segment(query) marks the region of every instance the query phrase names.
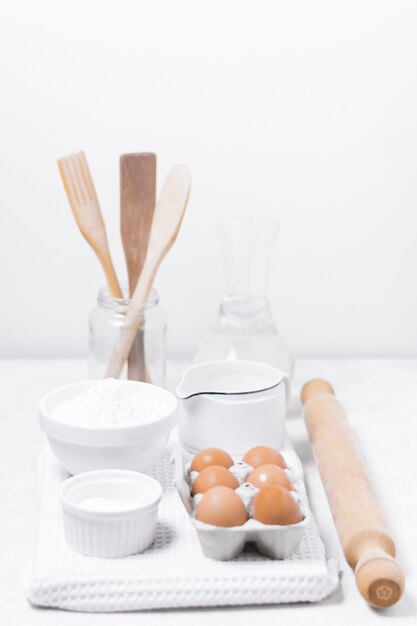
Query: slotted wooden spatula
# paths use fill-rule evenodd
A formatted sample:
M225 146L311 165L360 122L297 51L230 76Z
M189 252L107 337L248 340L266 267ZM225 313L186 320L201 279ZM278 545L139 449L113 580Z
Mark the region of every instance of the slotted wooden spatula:
M169 173L164 183L159 200L155 209L154 218L152 223L146 260L132 299L133 307L142 306L146 301L152 286L157 271L162 261L176 240L184 215L187 205L191 189L191 178L188 169L183 165L176 165ZM121 331L120 336L112 355L105 376L118 378L128 357L138 328L142 319L142 312L133 308L127 316L126 322Z
M95 252L104 270L110 294L114 298L122 298L123 296L112 261L109 248L105 226L85 154L81 151L58 159L58 166L71 209L80 231Z
M120 161L120 212L121 234L128 274L129 286L129 295L132 297L143 268L148 247L150 231L155 209L156 197L156 155L152 153L121 154ZM128 359L128 378L132 380L150 380L145 365L144 342L144 334L139 328Z

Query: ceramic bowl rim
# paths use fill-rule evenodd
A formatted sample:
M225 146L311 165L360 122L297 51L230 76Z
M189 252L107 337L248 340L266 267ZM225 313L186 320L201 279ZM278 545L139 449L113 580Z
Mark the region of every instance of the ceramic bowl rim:
M102 427L75 424L69 424L54 418L48 406L52 399L70 390L81 391L100 381L94 380L84 380L55 388L44 395L39 402L39 418L40 426L47 436L65 443L83 446L92 446L97 447L108 446L113 447L118 446L135 445L153 440L157 437L168 433L175 424L175 418L177 411L178 403L175 395L163 388L152 384L135 381L123 381L153 389L152 393L165 396L167 406L156 419L140 424L121 424Z
M80 473L70 477L61 484L59 492L59 496L62 507L68 512L78 517L99 520L121 519L141 514L151 510L158 506L162 496L162 486L157 480L146 474L130 470L106 469L101 470L94 470ZM140 485L144 483L148 485L154 491L153 498L145 505L139 504L123 511L94 511L82 508L69 499L68 492L72 486L86 482L94 482L95 478L99 483L104 480L118 482L134 482Z

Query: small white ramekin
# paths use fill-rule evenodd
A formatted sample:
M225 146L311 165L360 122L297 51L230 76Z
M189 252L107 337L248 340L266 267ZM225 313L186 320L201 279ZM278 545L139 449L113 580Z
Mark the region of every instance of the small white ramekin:
M101 470L78 474L70 478L63 483L60 490L60 496L63 512L64 532L67 543L73 550L87 556L107 558L124 557L142 552L153 543L156 533L158 507L162 493L162 488L158 481L147 475L132 471L122 470ZM89 498L105 498L113 501L115 510L95 510L83 508L82 503ZM120 503L120 510L117 510L117 503Z

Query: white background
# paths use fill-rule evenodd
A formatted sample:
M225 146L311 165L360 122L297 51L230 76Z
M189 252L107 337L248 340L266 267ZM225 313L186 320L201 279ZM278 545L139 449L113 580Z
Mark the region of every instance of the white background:
M113 256L120 278L125 272L118 223L118 155L126 151L157 151L159 185L172 164L186 162L193 175L192 197L179 239L161 268L156 282L169 317L169 355L187 358L214 317L223 286L221 262L213 222L222 216L253 212L276 217L281 224L280 238L271 263L270 295L281 331L295 355L417 355L417 183L417 3L403 0L345 1L232 1L48 0L0 2L0 274L1 302L0 356L73 356L86 354L86 318L103 280L101 268L75 226L59 177L56 158L81 149L86 150L107 224Z

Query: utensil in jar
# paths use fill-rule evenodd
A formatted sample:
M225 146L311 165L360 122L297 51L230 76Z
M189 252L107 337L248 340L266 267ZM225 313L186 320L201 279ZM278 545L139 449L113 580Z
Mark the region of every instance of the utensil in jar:
M176 240L188 202L191 189L191 179L189 171L184 165L176 165L170 171L164 183L159 200L156 207L152 224L146 260L132 299L132 310L128 313L125 324L122 329L117 343L111 356L106 376L118 378L128 357L138 329L143 317L143 306L146 302L158 269L162 261Z
M151 226L155 210L156 198L156 155L152 153L121 154L120 161L120 212L121 234L128 274L129 290L129 296L132 297L144 265L149 242ZM128 360L128 378L134 380L144 380L151 381L145 367L144 344L144 333L139 329L135 338Z
M81 151L58 159L58 166L70 206L80 231L95 252L104 270L110 294L114 298L121 299L123 296L111 258L104 221L85 154Z
M401 568L395 560L396 548L380 509L378 501L366 472L365 466L358 454L357 448L342 407L336 398L332 386L325 380L311 380L305 384L301 392L305 420L314 451L319 470L347 562L354 571L358 589L367 602L377 608L384 608L395 604L403 594L405 582Z

